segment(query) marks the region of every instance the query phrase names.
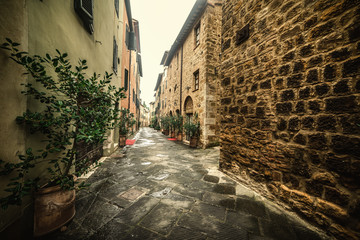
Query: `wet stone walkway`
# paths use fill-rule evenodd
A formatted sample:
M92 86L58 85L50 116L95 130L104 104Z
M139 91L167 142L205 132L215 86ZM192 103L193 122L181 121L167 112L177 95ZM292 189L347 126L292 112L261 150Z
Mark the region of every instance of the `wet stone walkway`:
M218 170L219 148L205 149L192 149L183 144L167 140L165 136L151 128L142 128L136 136L137 140L135 144L119 150L105 160L102 165L87 181L91 186L77 194L75 218L67 225L67 229L48 235L45 239L85 239L89 240L106 239L207 239L266 240L270 239L279 240L316 240L325 238L294 215L284 211L242 185L234 181Z

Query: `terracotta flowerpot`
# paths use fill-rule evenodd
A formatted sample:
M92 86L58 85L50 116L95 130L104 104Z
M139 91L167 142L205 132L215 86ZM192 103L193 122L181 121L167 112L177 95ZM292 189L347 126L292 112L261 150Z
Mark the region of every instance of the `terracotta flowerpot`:
M126 135L120 135L119 138L119 147L124 147L126 144Z
M180 131L177 135L177 141L182 141L183 136L181 132Z
M165 130L164 129L163 134L167 136L168 134L169 136L169 130Z
M195 148L197 147L198 139L198 137L191 137L190 140L190 147Z
M59 228L69 222L75 215L75 190L61 190L60 186L54 186L41 189L37 192L35 196L34 211L34 236L36 237L44 235L53 231Z
M175 133L176 132L172 131L170 137L171 138L175 138Z

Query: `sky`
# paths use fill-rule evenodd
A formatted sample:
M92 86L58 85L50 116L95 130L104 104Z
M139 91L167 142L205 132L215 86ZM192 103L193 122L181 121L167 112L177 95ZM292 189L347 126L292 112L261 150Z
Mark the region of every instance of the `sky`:
M139 21L141 50L143 74L140 85L142 101L145 101L147 106L154 100L154 90L158 76L158 74L163 72L163 68L160 64L163 55L166 50L170 50L171 46L175 40L192 8L196 1L197 0L130 0L132 17Z

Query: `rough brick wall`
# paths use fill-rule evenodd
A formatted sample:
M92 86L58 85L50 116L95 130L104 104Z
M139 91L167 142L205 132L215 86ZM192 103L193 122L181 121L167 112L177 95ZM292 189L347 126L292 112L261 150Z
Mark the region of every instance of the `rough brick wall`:
M222 62L220 98L221 134L221 168L239 175L248 177L264 185L273 197L279 199L307 218L330 232L339 239L355 239L360 237L360 125L360 110L359 106L360 94L360 5L359 0L272 0L225 0L223 4L222 29ZM246 25L250 24L250 37L244 42L236 45L236 33Z

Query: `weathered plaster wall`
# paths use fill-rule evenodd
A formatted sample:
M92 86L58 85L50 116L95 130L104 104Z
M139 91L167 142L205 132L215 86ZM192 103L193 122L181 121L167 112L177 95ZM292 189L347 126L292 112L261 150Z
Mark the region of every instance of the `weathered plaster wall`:
M91 36L85 29L81 20L74 11L74 1L59 1L55 0L37 1L10 1L0 0L0 16L1 24L0 29L1 43L8 37L21 44L20 48L32 54L45 55L45 53L56 54L55 48L63 52L67 52L74 65L80 59L87 59L89 68L87 73L91 74L95 72L102 75L106 71L112 74L113 50L113 41L114 35L118 40L119 46L121 46L123 36L121 23L123 8L123 1L120 1L120 16L117 18L113 0L101 1L94 1L94 32ZM1 65L0 74L1 85L0 104L1 115L0 122L0 131L2 138L0 153L0 158L6 161L18 161L17 155L23 153L26 148L30 147L35 150L42 145L40 136L31 136L26 134L25 130L15 124L16 116L21 115L27 107L34 108L38 107L35 102L28 99L21 94L20 83L28 80L22 74L23 70L9 59L7 52L0 50L0 61ZM12 207L5 211L0 211L0 231L20 216L25 207L31 202L30 198L24 200L24 205L16 211ZM113 151L117 140L114 132L110 132L106 150ZM34 175L47 175L46 166L35 168ZM112 84L120 87L121 74L113 76ZM0 178L0 187L4 190L8 178ZM0 196L5 196L5 192L1 191ZM119 47L119 56L121 56L121 48Z
M279 199L310 220L326 229L339 239L359 239L360 197L359 193L360 179L360 129L359 124L360 76L360 6L358 0L333 0L303 1L279 0L270 1L252 0L226 0L223 5L222 30L222 72L220 97L221 135L221 154L220 167L243 177L247 176L265 186L270 193L269 197ZM247 24L250 24L250 38L240 45L236 45L236 33Z
M15 123L14 119L25 111L27 102L21 93L23 89L19 82L23 81L26 82L27 78L22 75L22 68L14 62L9 60L7 51L0 49L0 103L0 137L0 159L10 161L14 163L18 161L17 155L25 150L25 132ZM0 29L0 43L5 42L5 37L11 38L14 41L21 42L24 50L28 51L28 37L27 30L28 22L26 1L12 1L0 0ZM11 222L21 215L23 209L19 207L11 207L6 211L0 210L0 232ZM5 189L8 177L0 177L0 189ZM5 196L6 192L0 191L0 197Z

